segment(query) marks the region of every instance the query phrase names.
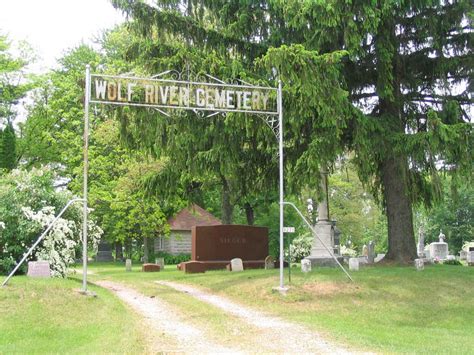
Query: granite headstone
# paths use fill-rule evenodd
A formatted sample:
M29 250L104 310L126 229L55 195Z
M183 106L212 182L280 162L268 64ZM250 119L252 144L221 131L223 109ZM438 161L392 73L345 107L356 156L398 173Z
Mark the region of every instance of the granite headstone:
M372 241L370 241L368 245L368 251L367 260L368 264L372 264L374 263L375 255L375 243Z
M49 261L31 261L29 262L28 263L28 269L27 276L31 277L36 278L44 277L47 278L51 277L51 271Z
M349 270L354 271L358 271L359 269L359 258L350 258L349 261Z
M163 270L165 265L164 258L162 257L159 257L155 258L155 264L159 265L160 266L160 270Z
M209 270L216 270L220 269L231 268L231 260L235 258L242 259L244 269L253 268L265 268L265 259L268 255L268 228L244 225L214 225L212 226L196 226L192 228L192 249L191 262L202 262L200 269ZM180 270L186 270L183 264L181 263Z
M301 262L301 269L303 273L306 273L311 272L312 268L312 264L310 260L306 259L302 259Z
M469 266L474 266L474 251L468 251L467 253L466 260Z
M232 259L230 264L231 266L231 271L234 272L240 272L244 270L242 259L238 258L233 258L235 259Z
M415 262L415 267L417 270L418 271L422 271L424 268L424 260L422 259L415 259L414 264Z
M275 260L273 256L267 256L265 259L265 269L274 269L275 267Z
M130 259L126 259L125 265L126 267L126 271L130 272L131 270L132 272L132 260Z

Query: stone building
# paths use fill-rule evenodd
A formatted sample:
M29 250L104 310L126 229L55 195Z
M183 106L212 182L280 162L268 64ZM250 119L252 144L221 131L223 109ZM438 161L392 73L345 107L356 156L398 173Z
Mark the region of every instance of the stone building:
M166 252L174 255L191 253L191 230L193 226L202 226L219 225L223 224L220 220L196 204L192 204L192 205L182 210L167 221L170 226L170 233L169 237L159 237L155 239L154 246L155 253L160 252Z

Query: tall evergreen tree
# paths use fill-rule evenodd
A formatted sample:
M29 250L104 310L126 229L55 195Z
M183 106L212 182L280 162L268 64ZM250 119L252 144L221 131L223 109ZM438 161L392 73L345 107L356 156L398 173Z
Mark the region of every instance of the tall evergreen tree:
M364 108L364 113L353 125L351 146L356 152L360 174L365 181L370 183L382 198L388 219L388 259L407 261L416 257L412 214L413 204L424 202L429 205L438 197L441 186L438 174L444 170L457 176L463 175L470 180L472 172L472 127L469 115L473 102L471 97L473 66L472 47L473 43L472 14L472 2L462 1L406 1L400 2L378 1L374 8L376 19L369 31L361 31L360 47L362 51L347 66L346 77L352 100ZM361 15L355 19L360 23L365 19Z
M16 140L16 136L15 131L11 123L9 123L0 135L0 169L4 169L8 171L14 169L17 165Z
M31 84L25 81L24 70L28 62L26 56L23 52L21 57L14 57L10 52L10 44L6 36L0 35L0 132L3 125L3 132L0 136L0 169L10 170L16 167L18 162L15 131L12 124L16 115L15 111L15 107L19 102L20 99L24 97L27 91L31 89Z
M222 21L225 16L232 16L239 6L234 3L222 2L158 2L156 7L139 1L135 2L115 1L116 5L128 12L134 20L130 25L142 38L127 53L133 58L140 57L151 73L189 66L196 72L204 72L228 81L239 79L264 85L276 85L275 76L265 66L270 64L263 60L256 67L255 60L262 59L272 44L279 45L283 42L278 38L268 38L268 30L263 30L260 43L252 41L252 31L259 33L259 26L268 27L260 15L265 19L265 11L257 6L250 6L245 10L254 14L240 25L233 24L231 30ZM176 169L194 174L205 171L221 183L222 189L223 220L229 221L233 203L238 203L245 209L249 224L253 222L253 206L255 193L272 192L278 183L276 145L274 134L258 118L229 114L226 118L214 117L203 120L193 114L169 118L147 113L147 118L140 118L141 126L137 135L144 142L150 142L161 151L173 156L173 164ZM286 132L286 156L301 155L308 151L308 140L299 140L302 129L304 136L314 137L315 127L332 136L340 134L344 115L341 111L340 95L327 95L339 90L336 71L327 69L341 58L337 55L321 57L300 47L287 48L288 55L302 55L301 64L314 60L309 71L315 75L296 78L289 73L285 78L293 81L291 92L299 97L285 105L285 117L294 118L292 130ZM292 163L296 159L287 159L299 170L293 174L294 185L304 183L306 176L311 181L319 178L319 156L330 161L336 154L337 146L324 144L330 139L314 140L311 145L311 152L302 157L303 164ZM325 110L337 114L341 119L320 121L318 113ZM304 92L310 81L317 82L317 86L310 92ZM325 100L314 100L323 93L327 96ZM282 64L287 60L280 54L278 58ZM318 154L325 149L327 154ZM279 28L281 24L270 25Z
M286 166L291 174L289 182L295 189L306 183L316 186L320 167L330 163L344 149L354 150L360 176L373 190L385 207L388 223L388 259L407 262L416 256L413 228L412 205L422 201L430 204L439 187L437 176L440 169L470 175L472 167L472 154L468 146L473 143L467 108L473 103L469 93L472 75L472 5L469 0L373 1L310 1L288 0L258 1L219 0L159 1L149 2L126 0L113 0L114 5L125 11L135 20L132 26L146 39L144 48L149 59L167 55L166 40L172 37L208 52L237 59L241 64L242 72L263 77L262 63L266 70L268 79L272 79L271 68L276 67L285 85L285 150L287 154Z

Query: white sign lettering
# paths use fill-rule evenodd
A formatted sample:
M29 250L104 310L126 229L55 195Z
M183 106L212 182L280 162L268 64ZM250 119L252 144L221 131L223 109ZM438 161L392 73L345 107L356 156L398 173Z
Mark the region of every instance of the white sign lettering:
M210 110L233 112L248 112L273 114L277 114L276 95L276 90L272 88L208 83L195 83L169 80L113 77L94 74L91 91L91 102L96 103L103 102L141 106Z

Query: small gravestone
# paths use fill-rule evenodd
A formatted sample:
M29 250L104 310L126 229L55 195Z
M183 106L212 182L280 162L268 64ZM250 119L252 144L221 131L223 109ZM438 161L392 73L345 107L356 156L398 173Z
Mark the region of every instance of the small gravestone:
M378 255L374 258L374 262L377 263L381 261L385 256L385 254L376 254Z
M142 271L145 272L159 272L160 270L160 265L155 264L151 263L146 263L142 265Z
M32 262L28 262L28 269L27 276L35 278L38 278L43 277L47 278L51 277L51 273L49 261L30 261Z
M267 256L265 259L265 269L274 269L275 265L274 266L275 260L273 256Z
M372 241L370 241L368 245L368 251L367 260L368 264L372 264L374 263L375 255L375 243Z
M368 255L368 249L367 245L364 244L362 250L362 255L365 257L369 256Z
M354 271L358 271L359 269L359 258L350 258L349 261L349 270Z
M462 250L459 252L460 260L466 260L467 258L467 251L463 250Z
M244 270L243 268L243 264L242 259L238 258L233 258L235 259L232 259L230 264L231 266L231 271L234 272L239 272Z
M431 255L430 251L429 246L427 246L424 251L425 257L425 259L431 259Z
M434 242L429 245L429 252L430 258L441 260L445 260L448 254L448 244L444 242Z
M447 261L451 261L456 260L456 257L453 255L447 255L446 259Z
M424 260L422 259L415 259L414 264L415 262L415 267L417 270L418 271L422 271L424 268Z
M112 253L112 249L110 244L107 242L103 240L102 239L98 245L98 251L95 258L97 262L113 262L114 260Z
M311 272L311 266L312 268L311 260L306 259L302 259L301 262L301 269L303 273L306 273Z
M132 260L130 259L126 259L125 265L126 267L126 271L130 271L128 272L132 271Z
M185 272L186 273L205 273L206 271L206 267L205 263L194 261L187 261L189 262L184 262L180 264L180 270Z
M466 260L469 266L474 266L474 251L471 251L467 252Z
M165 265L164 258L162 257L157 257L159 258L155 258L155 264L159 265L160 266L160 270L163 270Z

